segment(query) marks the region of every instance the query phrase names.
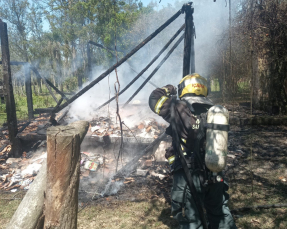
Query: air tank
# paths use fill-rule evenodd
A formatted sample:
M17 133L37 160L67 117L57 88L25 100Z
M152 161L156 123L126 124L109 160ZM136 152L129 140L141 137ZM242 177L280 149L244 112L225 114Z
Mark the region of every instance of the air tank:
M206 146L205 163L208 169L213 172L217 173L221 171L225 168L226 164L226 160L228 151L227 147L228 143L228 130L227 128L229 124L229 113L227 109L220 105L215 105L208 110L207 115L207 123L206 142Z

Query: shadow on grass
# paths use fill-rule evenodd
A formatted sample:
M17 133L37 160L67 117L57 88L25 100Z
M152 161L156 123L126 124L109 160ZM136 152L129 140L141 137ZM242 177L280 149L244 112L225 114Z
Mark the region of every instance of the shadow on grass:
M175 219L171 218L171 211L170 207L168 208L166 208L162 210L160 216L159 215L158 220L162 222L162 223L166 225L171 229L179 229L179 225Z

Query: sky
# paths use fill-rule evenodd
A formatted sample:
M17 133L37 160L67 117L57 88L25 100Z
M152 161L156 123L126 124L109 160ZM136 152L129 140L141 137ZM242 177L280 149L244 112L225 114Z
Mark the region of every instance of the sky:
M173 0L161 0L161 3L159 4L164 4L165 5L169 3L171 4L175 1ZM144 5L145 6L149 4L152 0L141 0L141 1ZM160 0L154 0L158 3L159 3Z

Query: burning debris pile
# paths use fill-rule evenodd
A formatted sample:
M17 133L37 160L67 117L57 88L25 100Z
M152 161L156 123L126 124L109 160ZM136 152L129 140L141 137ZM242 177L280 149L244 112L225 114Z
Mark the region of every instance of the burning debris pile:
M91 118L89 130L82 144L80 175L80 180L79 195L80 199L91 199L114 194L125 184L129 184L134 182L135 178L129 176L145 177L148 175L161 179L166 176L155 171L148 171L160 157L153 155L159 149L161 156L164 155L164 148L156 146L148 152L150 152L149 156L145 156L141 159L137 168L128 169L125 175L120 177L115 175L120 169L124 167L141 151L148 145L156 139L159 139L159 134L163 133L167 127L166 123L159 123L147 108L142 106L131 106L127 109L121 111L122 122L122 129L115 113L111 107L107 114L104 110L93 113ZM41 116L32 122L26 127L21 136L38 136L42 136L38 142L39 144L30 151L24 152L21 158L9 158L9 147L6 147L0 154L0 189L7 191L17 191L21 189L27 190L40 170L42 163L47 156L45 145L46 131L47 116ZM64 119L65 124L75 121L70 112ZM123 142L122 155L118 157L121 139L121 132L123 135ZM33 140L33 137L26 140ZM162 161L166 160L163 157Z
M154 141L154 139L157 139L160 133L164 132L168 124L168 123L161 119L157 115L152 113L147 105L141 104L132 104L120 110L121 122L121 126L118 118L116 114L116 109L113 107L104 107L99 110L95 110L91 109L86 112L81 112L72 106L65 120L66 123L70 123L74 121L81 120L89 120L90 124L89 130L86 136L86 140L88 138L92 139L92 141L103 142L106 144L115 143L119 143L122 133L123 137L123 142L127 143L138 144L148 144Z
M8 158L5 162L0 164L0 190L10 191L15 192L21 189L28 190L35 177L38 173L41 167L44 160L47 156L46 152L39 151L35 153L31 151L28 153L24 152L22 158Z
M122 123L122 127L123 135L126 137L131 137L138 138L136 137L145 138L151 138L156 139L160 133L164 131L166 127L165 125L161 125L156 122L154 118L150 118L140 122L140 123L130 128L126 125L124 121ZM106 117L101 117L94 119L91 123L89 132L90 132L92 136L97 136L102 137L106 136L115 137L120 137L121 135L121 131L120 127L119 122L115 122L111 119Z
M124 177L113 177L116 173L117 157L113 150L114 146L107 148L99 146L89 152L83 151L81 153L80 182L79 195L80 199L89 199L101 197L107 195L111 195L116 194L123 185L132 183L135 181L135 177L145 177L148 175L162 179L166 177L168 170L164 170L159 173L155 169L151 170L150 168L154 167L156 162L154 155L143 156L137 170L132 170ZM31 151L23 154L22 158L9 158L6 160L2 160L0 166L0 190L15 192L21 190L28 190L33 181L37 175L41 167L43 162L47 156L46 149L42 146L42 150L39 149L35 152ZM137 146L132 149L128 147L125 148L125 153L119 162L118 169L119 170L127 164L134 153L143 148L144 147Z
M108 149L104 150L105 154L104 156L98 153L104 148L100 147L94 150L96 153L81 152L81 178L79 192L79 199L84 202L88 200L97 199L101 197L113 195L117 194L120 189L125 185L129 185L147 177L153 177L161 180L169 176L169 170L167 162L157 162L155 154L158 154L157 150L151 154L145 156L140 159L138 167L134 170L132 169L123 175L116 172L119 171L129 163L132 153L136 153L140 148L139 146L132 149L130 148L125 150L125 154L120 160L118 169L116 170L117 160L113 152Z

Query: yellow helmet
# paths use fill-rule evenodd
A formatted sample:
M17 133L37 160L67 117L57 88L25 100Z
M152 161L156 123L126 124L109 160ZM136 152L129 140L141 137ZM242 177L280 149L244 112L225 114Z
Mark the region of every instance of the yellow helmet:
M207 84L208 86L207 80L198 74L197 73L193 73L184 77L180 82L178 86L178 94L180 98L184 96L185 95L198 95L196 96L202 95L206 97L208 95L208 91Z

